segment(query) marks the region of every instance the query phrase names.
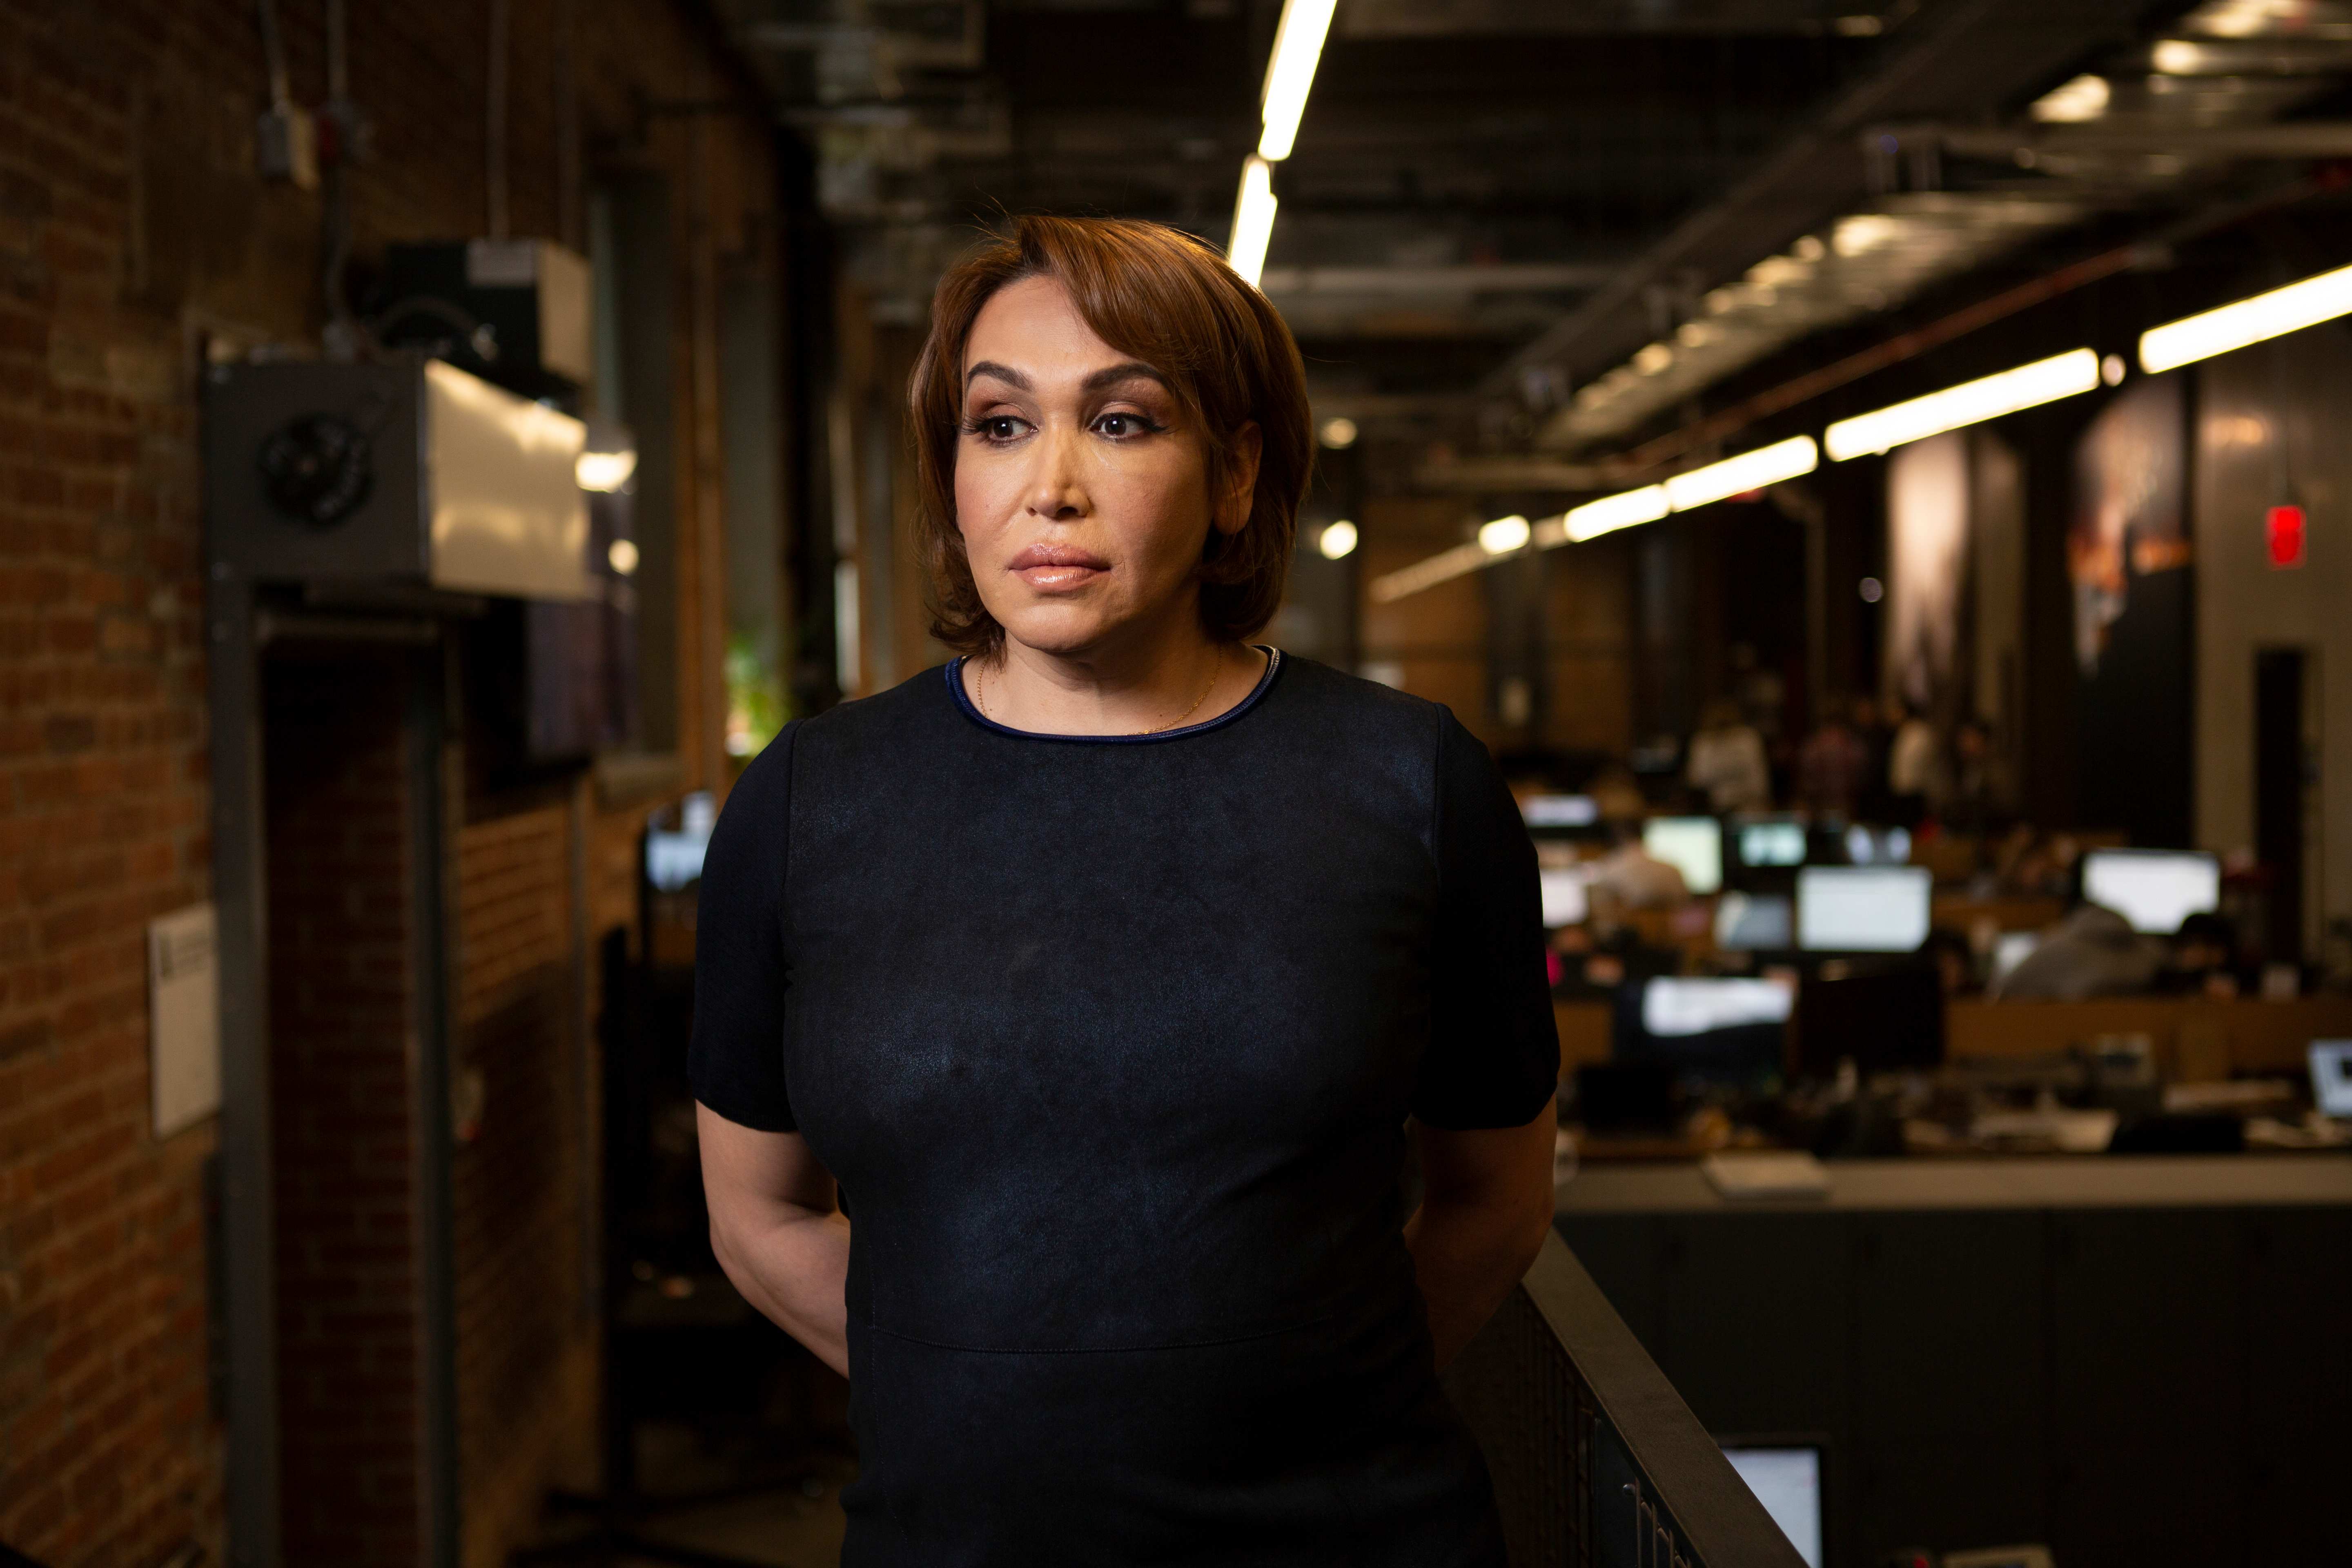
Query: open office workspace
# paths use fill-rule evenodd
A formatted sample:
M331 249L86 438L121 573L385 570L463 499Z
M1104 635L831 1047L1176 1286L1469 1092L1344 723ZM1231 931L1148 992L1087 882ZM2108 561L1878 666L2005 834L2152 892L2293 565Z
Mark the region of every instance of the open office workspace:
M1266 1568L2151 1568L2342 1561L2352 1394L2352 11L2337 0L180 0L93 6L0 3L0 1565L66 1568L1266 1564Z

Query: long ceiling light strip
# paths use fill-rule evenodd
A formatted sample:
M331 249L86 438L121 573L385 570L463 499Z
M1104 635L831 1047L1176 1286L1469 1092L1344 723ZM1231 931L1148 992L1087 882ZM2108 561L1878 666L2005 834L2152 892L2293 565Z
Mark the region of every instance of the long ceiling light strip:
M1271 164L1290 155L1332 20L1338 0L1286 0L1262 91L1262 135L1257 152L1244 163L1228 252L1229 264L1252 286L1258 285L1278 203L1271 189Z
M1475 540L1374 579L1368 589L1374 603L1387 604L1475 571L1501 557L1532 547L1547 550L1649 521L1811 473L1818 466L1820 451L1812 437L1801 436L1695 469L1664 482L1607 497L1533 523L1517 514L1483 524Z
M1270 166L1264 159L1254 156L1245 161L1233 221L1228 255L1229 265L1254 288L1259 280L1279 203L1271 187Z
M2103 384L2099 356L2086 347L1830 425L1822 440L1833 462L1885 452L1894 447L2095 389Z
M2138 353L2142 370L2156 374L2352 313L2352 267L2346 267L2236 302L2151 329L2141 335Z
M1682 512L1811 473L1819 465L1820 447L1810 436L1799 436L1668 479L1664 483L1671 510Z
M1286 0L1279 22L1262 95L1262 137L1257 155L1269 161L1280 161L1290 154L1336 7L1337 0Z

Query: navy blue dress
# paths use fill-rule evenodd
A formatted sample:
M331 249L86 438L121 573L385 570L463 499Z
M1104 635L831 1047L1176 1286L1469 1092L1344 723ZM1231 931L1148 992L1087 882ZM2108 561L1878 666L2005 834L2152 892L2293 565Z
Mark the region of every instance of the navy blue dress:
M1450 1129L1518 1127L1543 1110L1558 1075L1532 847L1489 756L1444 708L1280 654L1248 700L1208 722L1147 737L1052 738L999 727L970 706L954 666L792 726L745 771L717 825L702 882L691 1078L704 1105L748 1128L799 1131L841 1184L853 1235L846 1306L859 1478L845 1492L845 1568L1135 1564L1501 1566L1502 1552L1484 1462L1441 1393L1402 1230L1407 1118Z

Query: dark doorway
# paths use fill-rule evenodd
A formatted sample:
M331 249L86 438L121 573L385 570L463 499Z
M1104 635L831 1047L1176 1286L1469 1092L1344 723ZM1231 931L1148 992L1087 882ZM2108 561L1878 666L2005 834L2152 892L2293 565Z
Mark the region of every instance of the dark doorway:
M2304 958L2307 861L2312 845L2310 820L2317 783L2310 717L2316 705L2316 672L2312 654L2300 647L2258 649L2255 663L2255 848L2266 878L2265 934L2268 955L2273 962L2298 963Z

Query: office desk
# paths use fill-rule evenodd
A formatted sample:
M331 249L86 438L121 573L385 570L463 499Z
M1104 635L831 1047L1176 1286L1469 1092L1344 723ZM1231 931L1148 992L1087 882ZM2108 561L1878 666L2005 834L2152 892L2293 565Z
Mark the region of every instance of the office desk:
M2166 1076L2194 1082L2250 1074L2300 1076L2305 1071L2305 1047L2314 1038L2352 1038L2352 996L2318 995L2281 1002L2173 997L2107 998L2079 1002L1989 1002L1976 997L1953 1001L1947 1005L1948 1057L1956 1060L2060 1054L2101 1034L2149 1035ZM1609 1060L1612 1008L1606 1001L1554 1001L1560 1039L1563 1079L1572 1079L1575 1066Z
M1822 1434L1830 1439L1831 1561L1860 1568L1906 1545L1948 1551L2021 1541L2049 1542L2061 1563L2207 1564L2331 1561L2342 1554L2337 1500L2351 1466L2352 1153L1832 1163L1826 1199L1728 1204L1689 1165L1586 1168L1559 1193L1556 1226L1704 1422L1717 1434Z
M1821 1199L1726 1200L1693 1163L1587 1166L1557 1195L1559 1215L1770 1213L2335 1206L2352 1210L2352 1153L2324 1152L2219 1156L2054 1156L1828 1162L1831 1191Z

